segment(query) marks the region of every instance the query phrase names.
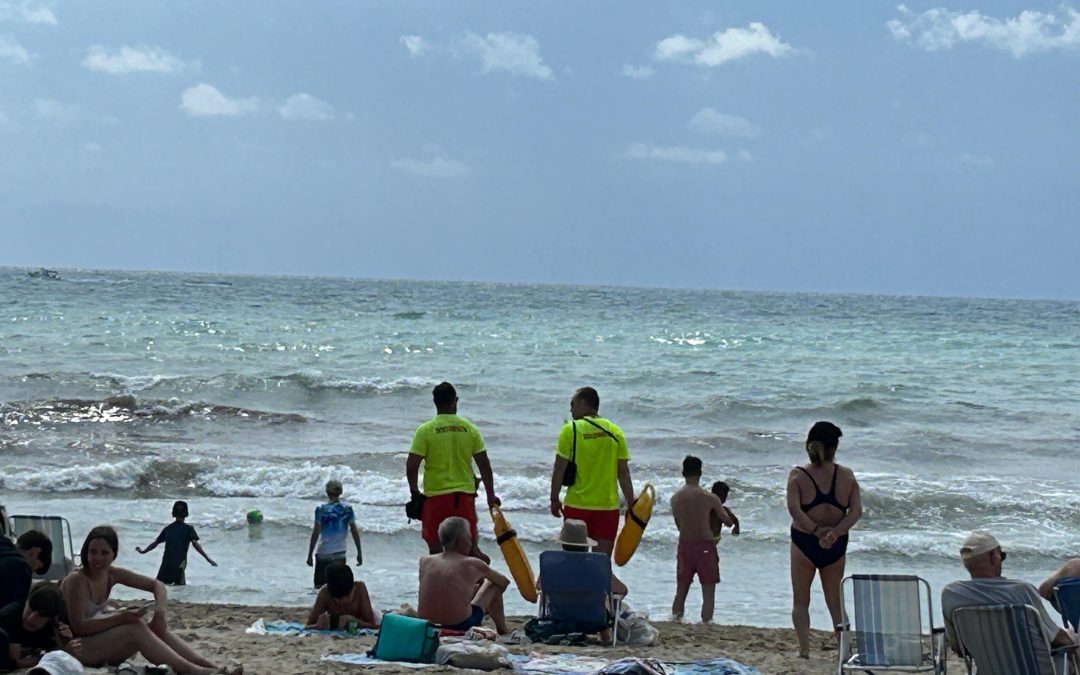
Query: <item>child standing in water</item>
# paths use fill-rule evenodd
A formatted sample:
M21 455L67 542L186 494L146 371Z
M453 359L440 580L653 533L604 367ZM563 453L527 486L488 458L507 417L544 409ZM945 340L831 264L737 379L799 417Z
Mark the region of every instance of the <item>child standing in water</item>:
M141 554L148 553L161 543L165 543L165 549L157 576L158 580L165 584L174 585L186 585L185 572L189 545L194 547L197 552L204 557L209 564L216 567L217 563L209 557L198 542L199 538L193 526L189 525L185 521L189 514L188 506L185 501L176 501L171 512L176 521L165 527L154 542L144 549L136 546L136 551Z
M737 537L740 533L740 527L738 519L730 509L724 505L729 495L729 486L723 481L717 481L712 484L711 492L721 500L722 508L734 523L731 527L731 534ZM719 517L714 514L710 517L710 522L715 540L719 542L723 525Z
M326 582L326 571L330 565L337 563L346 564L347 552L347 535L350 531L357 550L356 565L363 565L361 542L352 507L341 501L343 487L340 481L333 479L326 483L327 503L319 506L315 509L314 520L309 546L307 564L314 567L314 588L321 588Z

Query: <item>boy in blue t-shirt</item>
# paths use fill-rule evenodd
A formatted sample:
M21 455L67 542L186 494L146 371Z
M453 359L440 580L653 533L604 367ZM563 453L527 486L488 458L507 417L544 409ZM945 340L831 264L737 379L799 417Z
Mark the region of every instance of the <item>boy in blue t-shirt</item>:
M357 549L357 565L363 565L360 536L352 507L339 500L344 489L340 481L333 479L325 484L328 503L318 506L315 510L314 521L307 560L307 564L314 567L314 588L321 588L325 583L326 568L333 563L347 564L347 545L346 534L350 530Z

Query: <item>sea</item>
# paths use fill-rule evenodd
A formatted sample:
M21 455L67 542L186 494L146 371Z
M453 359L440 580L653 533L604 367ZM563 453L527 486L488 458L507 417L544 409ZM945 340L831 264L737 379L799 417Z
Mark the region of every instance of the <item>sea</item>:
M304 564L313 516L328 478L341 479L362 531L364 564L354 569L381 609L416 603L417 558L426 552L417 523L406 518L405 459L415 427L432 416L431 388L444 379L458 386L461 413L480 427L494 468L497 492L535 567L540 551L552 548L561 523L548 513L549 480L556 438L576 387L593 385L601 396L601 413L625 430L636 488L651 482L660 498L638 553L618 574L630 586L629 605L666 620L674 591L676 533L668 505L688 453L703 459L706 480L730 483L729 505L743 523L740 537L725 535L720 546L722 582L717 592L717 621L789 627L791 601L785 480L792 466L805 462L804 435L817 420L831 420L844 430L837 460L856 471L866 511L850 538L849 573L918 573L932 584L935 607L943 584L965 576L957 552L965 533L978 527L996 533L1008 554L1006 575L1037 582L1080 549L1080 304L1072 302L507 284L63 270L61 280L28 277L24 269L0 269L0 500L12 514L57 514L69 520L76 552L90 527L110 523L121 533L118 565L155 575L161 551L138 554L169 521L172 501L187 499L202 545L220 566L212 567L190 552L186 587L169 590L180 601L291 605L312 603L311 569ZM505 570L487 513L480 513L481 547ZM815 588L812 610L816 628L830 627L820 592ZM506 597L513 615L536 611L511 588ZM696 618L701 595L693 589L686 613ZM249 526L245 514L257 508L265 519Z

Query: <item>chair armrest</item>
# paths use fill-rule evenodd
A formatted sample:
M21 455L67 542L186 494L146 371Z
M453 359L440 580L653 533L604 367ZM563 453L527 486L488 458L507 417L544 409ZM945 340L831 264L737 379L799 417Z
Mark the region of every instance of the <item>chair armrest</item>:
M834 629L835 632L843 632L850 631L850 622L846 623L841 623L835 624Z
M1050 650L1052 655L1058 655L1071 652L1077 652L1080 648L1080 644L1074 644L1058 647L1054 647Z
M944 627L933 628L932 634L935 635L941 634L945 634L946 630Z

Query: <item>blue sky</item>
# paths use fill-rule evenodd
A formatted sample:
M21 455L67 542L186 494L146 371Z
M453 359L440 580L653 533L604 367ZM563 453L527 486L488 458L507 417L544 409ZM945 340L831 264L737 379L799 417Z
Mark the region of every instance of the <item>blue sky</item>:
M0 264L380 277L1019 297L1080 298L1080 133L1080 13L1058 2L873 3L596 2L34 2L0 1Z

